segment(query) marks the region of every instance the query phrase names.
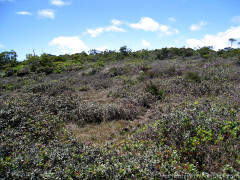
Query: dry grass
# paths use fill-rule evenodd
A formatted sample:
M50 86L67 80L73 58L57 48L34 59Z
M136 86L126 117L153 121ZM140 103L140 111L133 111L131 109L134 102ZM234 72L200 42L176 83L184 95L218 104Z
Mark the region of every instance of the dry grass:
M90 88L86 91L76 91L82 102L95 102L104 106L105 105L113 103L120 104L125 108L129 108L128 105L132 105L138 112L138 116L131 121L127 120L114 120L110 122L103 122L99 124L88 124L84 127L80 127L72 122L67 125L67 129L75 138L79 139L82 143L87 144L102 146L108 143L120 141L126 137L131 135L136 129L138 129L144 125L152 122L151 120L156 118L157 113L169 113L174 111L178 107L183 107L188 103L196 101L201 102L202 100L207 98L212 101L222 98L223 94L219 98L213 94L211 95L200 95L191 93L191 87L188 89L183 86L185 74L189 71L200 73L201 77L210 76L211 71L216 72L219 66L222 67L228 67L229 62L226 63L224 60L220 59L214 62L205 62L200 60L184 61L176 59L170 61L168 60L148 62L148 66L152 67L149 71L160 75L151 78L147 73L141 75L140 70L137 66L132 66L131 77L126 74L111 78L111 84L107 88L95 89L94 87L94 83L90 82L92 78L84 77L86 78L84 83L80 81L75 85L79 86L90 85ZM157 85L165 89L167 93L164 101L151 102L150 107L142 107L138 104L131 104L130 101L125 101L132 98L136 100L147 82L152 81ZM104 73L109 72L110 67L106 66L100 73L104 74ZM228 72L223 71L227 77L233 76ZM93 81L101 81L101 79L96 79ZM175 73L171 74L173 68ZM145 77L140 79L142 75ZM237 83L235 87L238 87ZM237 95L235 95L235 101Z
M99 124L88 124L83 127L80 127L72 122L67 124L66 128L73 136L74 137L78 139L83 143L87 145L90 145L103 146L107 144L116 143L121 141L127 137L131 136L132 133L146 124L150 123L153 117L153 113L157 112L152 110L158 107L156 106L155 108L147 110L144 115L140 116L139 117L135 119L130 121L122 120L107 122L103 122Z
M110 143L119 141L123 140L127 133L132 128L134 124L131 121L121 120L120 121L104 122L100 124L89 124L84 127L80 127L73 123L70 123L66 125L67 130L76 138L80 140L80 142L81 142L87 145L93 145L102 146L106 144L106 143Z

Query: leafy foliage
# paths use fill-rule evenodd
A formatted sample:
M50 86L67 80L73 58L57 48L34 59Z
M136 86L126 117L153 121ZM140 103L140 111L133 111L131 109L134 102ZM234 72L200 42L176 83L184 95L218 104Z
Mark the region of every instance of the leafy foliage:
M240 115L240 71L238 62L239 49L227 49L216 52L209 48L195 50L188 48L166 48L151 51L143 50L132 52L126 47L122 47L121 52L109 51L100 52L93 50L88 54L83 52L71 55L54 56L49 54L38 55L27 55L26 60L16 64L8 63L1 65L0 94L0 179L153 179L187 177L205 178L216 177L220 175L224 177L239 177L240 158L239 153L240 123L239 119ZM102 144L98 144L98 139L102 139ZM96 131L90 133L91 128Z

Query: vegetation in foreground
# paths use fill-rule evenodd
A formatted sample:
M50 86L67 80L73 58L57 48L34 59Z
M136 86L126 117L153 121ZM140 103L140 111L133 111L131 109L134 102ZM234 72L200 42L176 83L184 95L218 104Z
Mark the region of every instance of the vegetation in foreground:
M16 55L14 51L1 53L0 104L0 178L9 179L122 179L130 178L155 179L170 175L177 177L184 175L206 178L212 176L239 177L240 159L239 147L240 129L240 49L227 48L223 50L215 51L208 47L195 50L188 48L165 48L153 51L143 50L136 52L132 52L126 47L122 47L119 52L112 51L98 52L93 50L90 54L82 53L70 55L54 56L48 54L36 55L27 55L26 60L22 62L16 61Z

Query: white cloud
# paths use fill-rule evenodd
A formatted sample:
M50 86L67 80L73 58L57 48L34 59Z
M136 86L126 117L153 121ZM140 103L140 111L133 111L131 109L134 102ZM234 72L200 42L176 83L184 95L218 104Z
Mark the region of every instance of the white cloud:
M197 24L193 24L190 26L190 30L193 31L198 31L202 29L203 27L204 26L208 24L204 21L201 21Z
M55 14L53 10L49 9L46 9L38 11L38 16L42 18L47 18L54 19L55 18Z
M170 36L175 34L179 34L179 31L177 29L173 29L173 30L165 32L162 32L158 33L159 37L165 36L163 35Z
M0 44L0 48L4 47L4 46Z
M169 27L165 25L160 25L159 28L161 31L165 32L169 30Z
M100 35L102 32L103 34L104 28L100 27L98 28L94 29L96 30L90 29L89 30L88 28L87 33L91 35L91 37L96 37Z
M111 21L112 25L105 27L98 27L95 29L87 29L87 31L86 33L91 35L91 37L96 37L103 33L104 32L126 32L126 30L122 28L118 27L120 26L118 25L125 24L129 26L134 29L138 29L142 30L147 31L157 32L159 36L168 35L178 34L180 30L176 29L175 29L167 25L162 25L155 21L151 18L147 17L142 17L139 23L129 23L121 21L114 19Z
M159 29L159 24L156 22L151 18L147 17L143 17L143 19L142 17L139 23L134 23L130 24L130 28L131 27L135 29L141 29L145 31L155 31Z
M226 47L228 47L232 44L229 41L230 38L239 39L240 37L240 26L236 27L232 27L224 32L219 32L218 34L214 35L205 35L204 38L200 39L201 40L195 39L188 39L186 42L191 48L207 46L213 46L213 47L215 50L222 49ZM237 43L236 43L231 47L236 48Z
M151 18L147 17L143 17L143 19L142 17L139 23L133 23L128 25L134 29L140 29L146 31L158 32L159 36L168 35L178 34L179 32L178 30L166 25L162 25L155 21Z
M170 35L179 34L179 30L166 25L160 25L159 28L160 31L158 33L159 36L161 37L165 35L169 35L168 36Z
M232 22L238 24L240 23L240 16L236 16L232 18L231 21Z
M149 47L150 45L150 43L143 39L142 40L142 46L145 47Z
M19 11L21 12L16 12L16 14L21 15L32 15L32 13L25 11Z
M104 31L108 32L112 31L113 32L125 32L127 31L122 28L117 27L121 24L121 21L117 20L113 19L115 20L110 21L112 22L112 25L111 26L103 27L99 27L95 29L87 29L87 33L91 35L91 37L96 37L103 33Z
M71 1L66 2L61 0L51 0L51 4L56 6L60 6L58 7L66 5L71 5Z
M170 17L167 19L171 22L175 22L177 20L173 17Z
M110 26L109 26L104 29L105 31L110 32L108 31L119 32L127 32L125 30L114 25Z
M49 44L52 46L57 45L61 48L63 53L70 53L74 54L75 53L79 53L83 51L87 51L89 48L84 44L82 40L78 39L80 38L76 36L69 37L65 37L61 36L60 37L54 38Z
M111 21L114 26L120 26L118 25L122 24L122 22L116 19L115 19L111 20Z

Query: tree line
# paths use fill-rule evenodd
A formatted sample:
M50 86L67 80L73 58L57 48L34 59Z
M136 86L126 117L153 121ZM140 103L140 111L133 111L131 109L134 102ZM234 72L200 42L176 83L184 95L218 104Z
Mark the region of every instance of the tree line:
M170 47L172 48L166 48L151 50L144 49L137 51L133 51L126 46L122 46L118 51L107 50L103 51L98 51L94 49L90 50L88 53L84 52L84 51L80 53L60 55L58 56L50 54L44 53L39 56L34 53L26 55L26 59L23 61L17 61L17 53L13 50L0 53L0 68L1 76L11 76L15 74L21 76L34 72L39 73L44 73L48 74L55 73L59 73L65 70L72 70L81 69L83 64L90 63L93 67L97 67L104 66L104 63L112 61L131 60L135 60L139 59L146 60L162 60L166 59L179 58L184 59L195 56L197 58L202 58L210 60L219 57L224 58L235 57L240 60L240 48L236 49L229 47L216 51L210 46L197 49L187 48L184 47L180 48ZM233 44L236 40L228 40Z

